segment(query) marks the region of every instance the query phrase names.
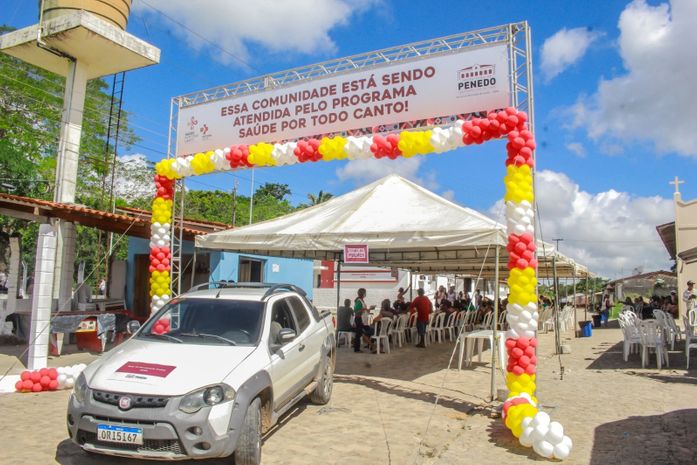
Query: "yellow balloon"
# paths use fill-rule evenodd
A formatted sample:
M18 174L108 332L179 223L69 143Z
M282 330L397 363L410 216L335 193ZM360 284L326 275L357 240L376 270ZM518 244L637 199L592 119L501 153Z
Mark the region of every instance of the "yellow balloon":
M273 148L273 144L263 143L260 143L249 146L249 152L248 161L253 164L257 166L276 166L276 161L272 156Z
M344 149L347 142L347 139L341 136L336 136L332 138L323 137L318 148L319 153L322 154L322 159L325 161L338 160L342 160L346 158L347 154Z

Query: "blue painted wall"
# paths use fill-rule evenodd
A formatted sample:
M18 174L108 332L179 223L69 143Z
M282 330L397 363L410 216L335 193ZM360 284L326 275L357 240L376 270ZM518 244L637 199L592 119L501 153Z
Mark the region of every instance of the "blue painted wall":
M214 251L200 250L199 253L206 253L210 255L210 281L230 280L239 281L238 276L240 257L252 258L264 261L264 281L271 283L289 283L299 286L308 293L308 297L312 299L313 277L313 261L307 260L293 259ZM126 297L128 306L132 308L134 296L135 278L135 255L149 254L149 241L139 238L129 237L127 267ZM193 242L185 241L183 253L191 255L194 251Z

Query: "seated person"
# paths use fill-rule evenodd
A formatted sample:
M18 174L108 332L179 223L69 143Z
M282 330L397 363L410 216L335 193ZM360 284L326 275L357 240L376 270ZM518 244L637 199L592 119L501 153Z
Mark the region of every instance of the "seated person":
M396 314L392 309L390 305L390 299L384 299L381 303L380 311L379 311L378 315L373 318L373 322L378 321L383 318L393 318Z
M351 323L351 318L353 311L350 299L344 299L344 305L337 309L337 331L354 332L355 330Z

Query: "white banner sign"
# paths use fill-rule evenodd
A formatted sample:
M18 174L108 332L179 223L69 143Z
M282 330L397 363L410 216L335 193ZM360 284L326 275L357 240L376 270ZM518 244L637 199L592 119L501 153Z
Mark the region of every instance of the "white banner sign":
M406 61L303 82L256 93L183 108L179 111L177 129L177 155L186 155L239 144L270 143L373 127L500 108L510 106L510 82L507 45L498 45L472 50L464 49L443 55Z

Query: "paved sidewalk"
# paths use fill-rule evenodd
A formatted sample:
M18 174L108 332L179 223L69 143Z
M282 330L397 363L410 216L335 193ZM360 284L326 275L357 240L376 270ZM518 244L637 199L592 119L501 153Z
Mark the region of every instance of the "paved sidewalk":
M283 418L281 425L267 435L263 448L263 463L267 465L334 464L368 465L383 464L524 464L542 461L528 449L522 448L503 426L494 405L488 404L489 370L487 364L476 364L462 371L446 370L453 344L434 344L426 350L404 347L386 355L356 354L345 348L339 350L336 385L330 408L320 408L305 401ZM560 360L553 352L553 334L540 334L539 398L552 417L562 423L575 443L568 464L619 465L697 464L697 369L686 372L684 355L675 351L670 354L671 367L660 371L653 368L641 369L639 355L633 354L626 365L622 360L621 332L617 329L594 330L592 338L574 339L571 333L562 335L572 348L572 354L563 355L564 377L560 380ZM67 465L112 464L153 464L122 459L88 456L67 440L64 415L69 392L51 392L35 394L0 394L0 418L3 422L1 464L58 464ZM93 356L76 354L50 361L53 366L77 363ZM193 463L231 463L228 459ZM434 410L433 403L438 395L440 404ZM504 379L500 374L496 380L501 387ZM8 361L0 355L0 368Z

